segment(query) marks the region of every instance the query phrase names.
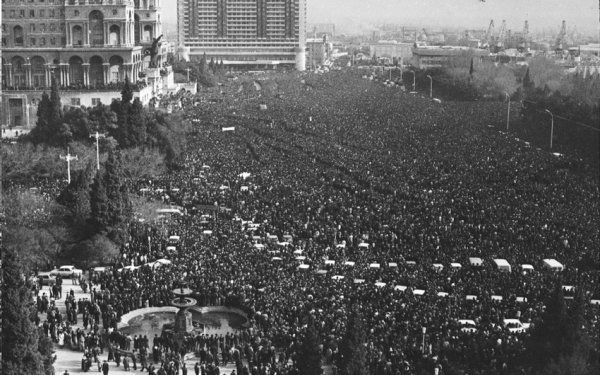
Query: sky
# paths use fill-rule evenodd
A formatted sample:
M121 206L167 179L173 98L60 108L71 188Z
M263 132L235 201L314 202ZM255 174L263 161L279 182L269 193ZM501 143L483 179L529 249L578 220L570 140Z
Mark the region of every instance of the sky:
M496 30L500 27L502 20L507 20L507 28L517 31L522 31L524 20L528 20L530 31L556 30L560 28L562 20L566 20L568 29L575 27L577 31L598 34L599 22L599 0L487 0L483 2L479 0L307 0L307 23L334 23L338 29L368 24L391 23L410 26L457 27L486 29L491 18L495 20ZM167 22L176 24L176 0L163 0L163 12Z

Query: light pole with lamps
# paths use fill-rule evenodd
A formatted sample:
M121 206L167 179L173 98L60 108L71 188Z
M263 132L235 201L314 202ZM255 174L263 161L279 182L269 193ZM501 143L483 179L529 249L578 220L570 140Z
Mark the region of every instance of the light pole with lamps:
M96 131L95 134L90 135L90 138L95 138L96 142L96 146L97 162L97 170L101 169L100 168L99 157L99 138L103 138L106 136L103 134L101 134Z
M506 127L507 132L509 129L510 111L510 96L505 90L504 94L505 93L508 104L507 112Z
M71 160L76 160L79 158L75 155L71 155L69 150L68 148L68 152L66 156L60 156L61 159L66 161L67 162L68 174L68 184L72 183L71 182L71 178L70 167Z
M430 82L430 98L432 98L432 77L429 75L426 76L429 78Z
M545 109L545 112L549 114L551 117L551 125L550 142L550 149L552 149L553 145L553 135L554 121L554 117L552 113L547 109Z

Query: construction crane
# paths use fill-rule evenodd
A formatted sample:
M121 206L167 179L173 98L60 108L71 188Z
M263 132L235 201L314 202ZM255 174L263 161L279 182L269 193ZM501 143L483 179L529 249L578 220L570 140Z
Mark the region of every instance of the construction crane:
M490 48L491 52L496 53L501 52L504 48L505 37L506 25L506 21L504 20L503 19L502 24L497 37L494 44L490 46Z
M525 19L524 24L523 31L519 42L517 46L518 51L522 53L528 51L529 49L529 32L528 21L526 20Z
M489 25L486 33L482 45L481 43L481 48L484 49L485 49L489 48L492 43L492 41L491 40L494 28L494 22L492 18Z
M561 29L559 33L556 38L555 45L555 50L556 54L562 54L564 47L563 45L566 34L566 21L564 20L563 19Z

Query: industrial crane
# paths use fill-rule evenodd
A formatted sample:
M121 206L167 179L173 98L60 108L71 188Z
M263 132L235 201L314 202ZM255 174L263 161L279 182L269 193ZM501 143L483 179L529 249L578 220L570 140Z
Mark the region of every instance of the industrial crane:
M528 22L526 19L524 22L524 26L523 30L522 35L518 44L517 49L520 53L527 52L529 49L529 31Z
M491 42L492 35L494 28L494 23L493 18L490 22L488 29L486 33L482 45L481 43L481 48L486 49L492 44Z
M555 50L556 54L562 54L564 47L563 45L566 34L566 21L564 20L563 19L561 29L559 33L556 38L555 45Z
M496 53L501 52L504 48L505 35L506 25L506 21L504 20L503 19L502 23L498 36L494 44L490 46L491 52Z

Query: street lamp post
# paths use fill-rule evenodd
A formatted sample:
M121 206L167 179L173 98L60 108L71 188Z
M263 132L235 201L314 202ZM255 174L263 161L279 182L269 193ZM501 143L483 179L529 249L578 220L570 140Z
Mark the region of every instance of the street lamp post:
M68 174L68 181L69 185L71 183L70 164L71 160L76 160L79 158L75 155L71 155L69 149L68 152L66 156L60 156L61 159L66 161L67 162Z
M413 75L413 92L416 91L416 81L415 72L411 70L410 73L414 74Z
M99 157L99 138L104 138L105 136L104 134L100 134L97 130L95 133L96 134L90 135L90 138L95 138L96 142L96 146L97 162L97 170L101 169L100 168Z
M187 80L189 83L190 79L189 73L191 69L189 68L184 69L186 70L187 74Z
M430 98L432 98L432 77L429 75L426 76L429 78L430 82Z
M553 145L553 135L554 121L554 117L552 113L547 109L545 109L545 112L549 114L551 117L551 125L550 142L550 149L552 149Z
M508 103L506 124L506 128L507 132L509 130L510 112L510 103L511 103L510 99L510 95L506 92L504 92L506 96L507 102Z

